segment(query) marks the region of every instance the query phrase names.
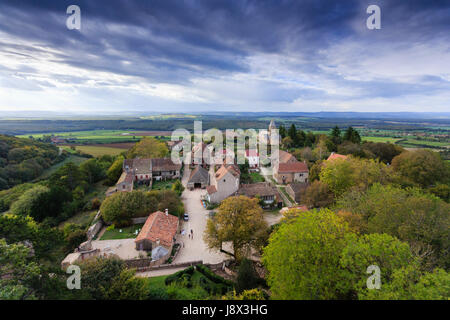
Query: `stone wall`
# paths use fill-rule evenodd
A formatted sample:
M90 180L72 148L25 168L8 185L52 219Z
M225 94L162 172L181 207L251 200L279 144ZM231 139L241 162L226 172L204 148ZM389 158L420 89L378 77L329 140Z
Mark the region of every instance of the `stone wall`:
M87 239L90 240L94 239L97 234L101 229L103 226L103 220L101 219L99 219L96 223L89 228L87 232Z

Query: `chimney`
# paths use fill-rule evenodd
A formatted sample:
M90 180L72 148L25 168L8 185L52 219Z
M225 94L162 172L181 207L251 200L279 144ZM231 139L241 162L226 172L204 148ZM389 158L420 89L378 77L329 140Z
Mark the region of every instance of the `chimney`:
M165 215L168 216L168 209L166 207L165 211Z

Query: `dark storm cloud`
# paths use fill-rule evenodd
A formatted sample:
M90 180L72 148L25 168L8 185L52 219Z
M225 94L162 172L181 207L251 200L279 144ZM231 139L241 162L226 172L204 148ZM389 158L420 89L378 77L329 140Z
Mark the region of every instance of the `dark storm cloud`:
M38 1L2 0L0 4L0 32L19 40L16 44L0 42L0 50L10 55L31 59L38 54L45 55L45 49L54 49L49 61L96 72L107 71L115 74L140 77L150 82L189 85L197 78L214 79L245 73L266 90L262 96L268 100L290 102L299 99L319 99L327 96L327 89L311 83L315 77L350 91L353 87L361 92L358 97L347 98L398 97L418 92L433 94L448 88L448 81L425 70L420 79L429 79L423 83L400 83L390 77L359 80L349 79L343 74L340 59L358 60L366 57L370 58L378 52L389 51L392 44L407 46L411 44L433 45L433 41L449 40L450 1L347 0L343 1L314 0L296 1L250 1L240 0L170 1L118 0L106 1L42 0ZM294 56L300 54L302 59L285 62L286 69L297 73L301 79L295 79L294 83L305 81L305 87L300 89L282 84L280 79L263 79L254 73L251 58L266 55ZM382 9L382 32L375 32L365 29L366 11L369 4L378 4ZM73 4L80 6L82 15L82 31L68 31L65 25L67 17L66 8ZM344 56L330 58L339 43L353 44L368 48L359 54L341 49ZM80 84L85 81L82 76L69 75L64 78L57 75L56 80L68 83ZM41 79L35 86L52 86ZM325 72L319 64L326 65L328 71L336 69L336 73ZM22 87L37 90L29 84ZM337 90L336 96L345 95ZM97 85L108 83L98 81ZM15 71L25 73L24 69ZM349 65L345 71L353 68Z

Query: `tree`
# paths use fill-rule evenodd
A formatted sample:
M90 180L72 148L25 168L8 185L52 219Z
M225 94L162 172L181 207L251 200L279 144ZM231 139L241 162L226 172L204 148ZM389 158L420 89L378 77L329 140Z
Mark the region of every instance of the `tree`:
M267 230L267 225L263 217L263 213L257 199L253 199L243 196L234 196L223 200L215 216L208 220L206 229L204 233L204 239L210 249L214 248L233 256L236 260L240 260L246 256L251 247L256 247L262 231ZM233 252L228 252L222 249L222 243L231 241Z
M105 177L105 173L99 162L96 158L95 158L87 160L80 165L80 170L84 173L87 178L87 181L91 184L95 183L101 180Z
M332 130L330 134L331 139L334 144L337 145L341 144L342 142L341 130L340 129L338 126L335 126Z
M437 268L431 272L422 273L415 265L412 265L395 270L392 275L392 281L383 284L379 290L368 290L360 294L360 299L373 300L448 300L450 297L450 274L443 269Z
M166 156L170 153L165 143L158 140L152 137L144 137L141 141L137 143L128 151L127 156L128 159L137 158L161 158Z
M337 202L337 208L351 213L355 216L359 216L360 220L353 220L359 225L355 226L363 233L386 233L410 244L411 249L420 259L423 267L430 270L436 266L446 268L450 267L450 240L447 233L450 228L450 205L439 199L430 195L423 194L420 190L416 189L405 190L391 185L383 186L379 184L375 184L364 193L350 192ZM353 223L348 219L349 224Z
M180 197L181 195L184 190L185 189L180 180L176 180L174 184L172 186L172 190L176 192Z
M105 298L108 300L142 300L148 298L147 287L147 283L144 278L136 277L134 270L128 270L126 269L121 271L119 275L114 278L111 282L111 285L107 293Z
M32 217L37 221L42 221L48 217L57 217L62 212L64 203L72 200L71 194L67 191L57 185L50 188L41 185L37 185L26 192L15 202L11 205L11 212L18 215L28 215Z
M0 300L11 300L36 299L35 290L33 286L40 274L40 269L38 265L30 259L30 249L22 244L7 244L4 239L0 239Z
M400 154L404 151L402 147L391 143L383 143L365 142L362 146L363 150L368 151L371 153L381 161L385 163L391 163L394 157L395 157Z
M110 294L114 294L116 288L112 288L115 281L125 269L125 265L123 261L116 258L94 258L77 263L79 264L81 270L82 290L86 291L92 299L99 300L104 300L108 299Z
M343 139L345 141L349 141L356 144L360 144L361 142L361 138L357 130L353 129L351 126L345 131Z
M76 189L77 187L82 186L85 191L88 186L86 182L86 177L84 173L80 169L77 165L72 162L68 162L60 168L54 173L51 176L49 180L52 186L59 186L67 190L72 191Z
M292 140L293 141L295 142L297 139L297 130L295 124L292 123L289 129L288 130L288 135Z
M38 209L39 200L45 195L51 191L47 186L38 185L25 192L17 201L12 204L11 208L11 212L17 215L28 216L26 215L32 216L36 215L35 214L34 210Z
M340 265L343 269L343 284L348 287L348 298L356 298L370 290L366 286L367 279L366 270L370 265L374 265L381 269L380 280L383 285L392 281L393 274L396 270L410 265L414 265L416 261L407 243L405 243L387 234L368 234L360 236L352 233L346 235L345 240L346 244L341 253Z
M252 260L247 259L243 259L239 266L236 285L236 290L238 294L242 293L245 290L253 289L257 287L259 283L259 278L254 268Z
M141 216L156 211L156 204L144 191L134 191L130 192L119 192L112 195L104 200L100 208L104 222L113 223L117 226L124 226L130 224L133 217Z
M282 125L280 125L279 128L279 135L280 135L282 139L286 137L287 136L287 132L285 127Z
M315 208L326 207L330 205L334 202L334 197L327 184L324 183L317 180L314 180L304 191L303 202L310 208Z
M349 231L346 223L327 208L317 211L299 212L297 217L282 225L271 235L268 246L264 248L263 262L268 272L267 280L272 292L272 298L277 299L335 299L341 297L339 263L340 258L339 254L345 246L344 237Z
M363 190L375 183L389 183L392 179L391 169L383 163L370 159L360 159L351 157L347 159L336 159L332 161L326 161L323 166L320 172L320 181L325 182L337 198L351 189Z
M282 144L285 148L289 148L293 147L294 143L293 139L289 136L287 136L282 139Z
M107 181L109 185L114 185L117 181L122 173L123 169L124 156L118 156L114 162L112 164L107 171L106 176L107 174L108 181Z
M406 151L392 159L392 166L396 172L400 174L404 179L417 184L422 187L428 187L434 185L439 182L448 183L450 175L450 168L440 157L438 153L425 149L421 149L413 151Z

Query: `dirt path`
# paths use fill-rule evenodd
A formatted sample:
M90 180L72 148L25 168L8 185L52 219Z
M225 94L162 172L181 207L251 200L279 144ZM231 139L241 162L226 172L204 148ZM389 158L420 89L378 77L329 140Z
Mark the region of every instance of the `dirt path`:
M179 271L186 269L188 267L182 267L180 268L170 268L158 270L154 270L136 273L136 276L141 277L153 277L167 275L173 274Z

